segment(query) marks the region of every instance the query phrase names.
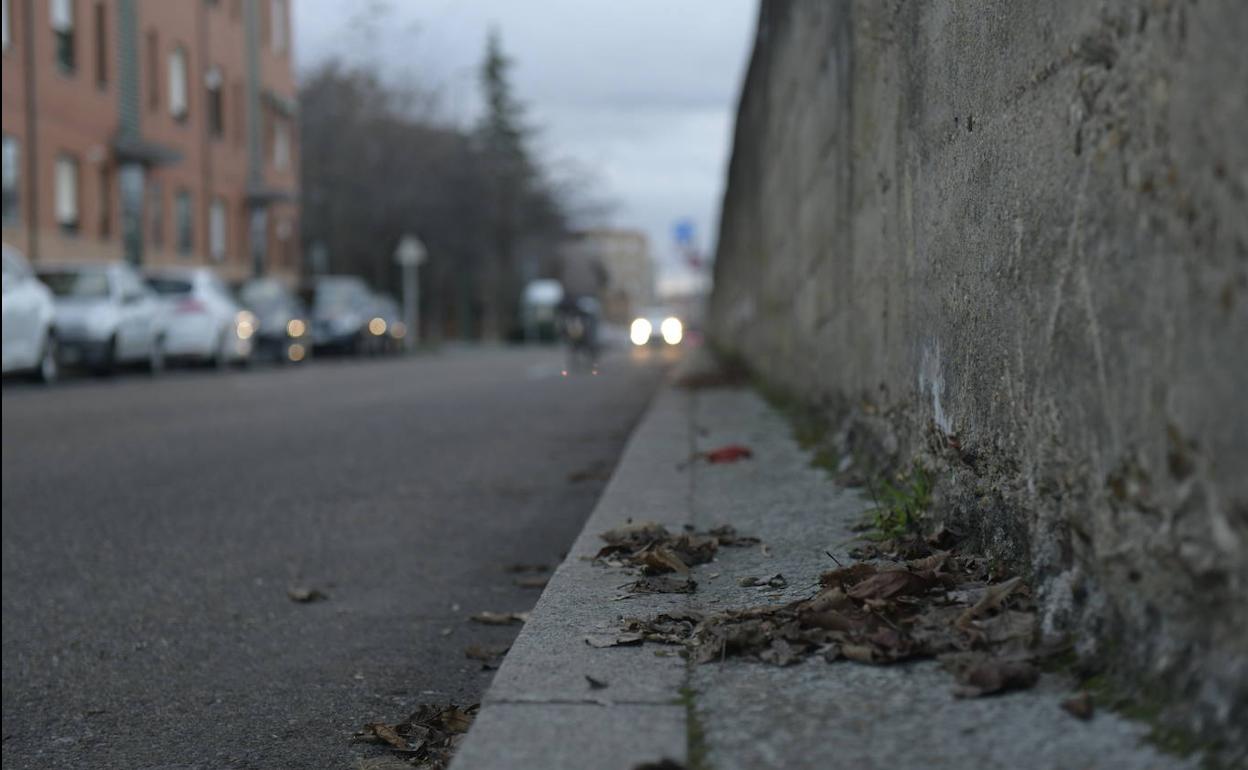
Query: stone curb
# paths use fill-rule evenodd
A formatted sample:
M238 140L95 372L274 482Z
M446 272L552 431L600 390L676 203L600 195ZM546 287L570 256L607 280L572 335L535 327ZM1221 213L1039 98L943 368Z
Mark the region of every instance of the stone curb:
M687 749L686 708L680 697L687 678L686 663L672 651L649 646L591 647L584 638L616 629L622 616L642 616L688 605L685 595L631 595L625 600L604 602L603 597L627 595L620 587L636 578L629 571L592 564L588 559L602 547L598 534L630 520L654 520L676 529L690 521L690 476L677 468L691 454L690 395L666 386L658 394L634 432L606 489L563 563L558 567L504 660L482 702L482 710L453 760L451 770L489 770L505 768L594 768L628 770L640 763L668 758L684 763ZM587 676L608 684L604 689L591 687Z

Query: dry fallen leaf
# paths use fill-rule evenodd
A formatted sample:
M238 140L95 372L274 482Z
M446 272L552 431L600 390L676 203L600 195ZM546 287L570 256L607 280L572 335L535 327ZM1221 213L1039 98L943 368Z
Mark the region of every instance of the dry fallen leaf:
M681 578L670 575L644 577L628 585L627 588L634 593L692 593L696 590L697 582L687 577Z
M408 741L401 736L390 726L384 723L377 722L364 725L364 732L373 734L371 735L396 749L407 750L409 747Z
M965 627L973 620L986 614L999 607L1022 583L1021 577L1017 577L989 587L975 604L969 608L958 618L957 623L958 627Z
M590 635L585 637L585 642L591 646L598 648L633 645L641 644L644 638L642 634L638 633L620 633L616 634L604 634Z
M288 598L292 601L298 603L309 603L326 600L329 598L327 594L316 588L300 587L293 587L287 590Z
M1038 681L1039 671L1027 661L988 657L981 655L974 662L955 672L958 680L963 685L955 690L957 697L976 697L1018 689L1028 689Z
M701 456L705 458L711 464L732 463L742 459L747 459L752 457L752 450L742 445L727 445L722 447L704 452Z
M927 592L935 582L931 577L904 569L893 569L879 572L855 584L848 592L849 597L856 599L874 599L883 600L899 596L920 595Z
M651 550L644 551L640 556L644 568L652 573L659 574L667 572L676 572L682 574L688 574L689 568L679 557L665 546L659 546Z
M544 573L550 571L550 567L545 564L533 564L518 563L506 565L502 568L504 572L516 574L521 573Z
M782 588L787 587L788 583L782 574L777 574L769 578L747 577L742 578L738 581L738 585L742 587L759 587Z
M544 589L548 583L550 578L543 576L533 576L529 577L517 577L512 581L517 587L539 589Z
M491 661L504 655L508 652L510 645L497 645L493 646L481 645L468 645L464 650L466 658L483 661Z
M529 612L497 612L483 611L471 616L470 619L475 622L490 625L504 625L517 624L527 622L529 616Z
M1069 713L1082 720L1089 720L1094 714L1094 702L1089 692L1083 691L1062 701L1061 707Z

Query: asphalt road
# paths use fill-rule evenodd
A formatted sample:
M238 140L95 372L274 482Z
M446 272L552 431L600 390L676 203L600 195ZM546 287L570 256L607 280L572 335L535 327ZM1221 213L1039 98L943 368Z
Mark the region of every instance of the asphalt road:
M561 377L558 351L494 350L375 362L314 362L310 367L227 373L197 372L70 382L51 389L5 384L3 401L3 767L7 768L345 768L382 750L348 741L368 721L398 721L422 702L475 703L492 675L463 653L466 644L506 644L518 629L469 623L474 612L526 610L540 592L515 586L503 567L517 562L557 565L597 498L662 373L663 362L608 358L598 376ZM290 587L319 588L329 599L304 605L287 597Z

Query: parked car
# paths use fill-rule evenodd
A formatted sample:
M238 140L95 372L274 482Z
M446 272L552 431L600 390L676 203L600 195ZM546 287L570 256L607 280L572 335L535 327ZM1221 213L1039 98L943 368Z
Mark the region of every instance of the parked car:
M299 298L280 280L273 278L257 278L246 282L238 289L238 300L257 319L257 328L254 336L255 344L255 355L273 359L279 362L297 362L305 360L311 351L311 330L308 323L308 315Z
M374 305L368 328L372 345L370 352L385 354L400 353L407 331L401 309L394 297L385 293L376 293L374 297Z
M255 317L236 302L225 283L210 268L202 267L156 269L147 274L146 283L160 298L165 305L167 317L164 345L165 352L169 357L208 363L221 367L234 363L245 363L250 359L256 327Z
M120 364L141 363L154 373L164 369L164 310L162 304L134 269L124 262L108 263L74 263L40 266L37 274L53 295L55 306L54 328L62 363L87 365L101 373L111 373Z
M3 287L2 294L3 316L2 373L31 372L46 384L56 380L59 373L59 354L54 325L55 307L51 291L36 278L21 252L5 243L3 247Z
M366 283L356 276L325 276L315 279L305 290L303 298L309 309L312 321L312 343L316 351L334 351L355 354L366 352L369 346L368 322L373 319L374 298Z

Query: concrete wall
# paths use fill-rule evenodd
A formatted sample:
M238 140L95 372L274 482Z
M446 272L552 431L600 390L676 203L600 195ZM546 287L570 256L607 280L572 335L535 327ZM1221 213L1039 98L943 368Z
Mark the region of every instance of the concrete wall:
M1051 2L765 1L741 103L721 225L711 317L714 338L772 379L836 414L845 471L870 448L898 468L919 457L940 472L939 511L980 545L1032 571L1049 637L1072 634L1081 649L1162 688L1175 705L1170 714L1203 731L1238 722L1232 741L1243 742L1248 716L1248 219L1248 9L1240 0L1055 0Z

